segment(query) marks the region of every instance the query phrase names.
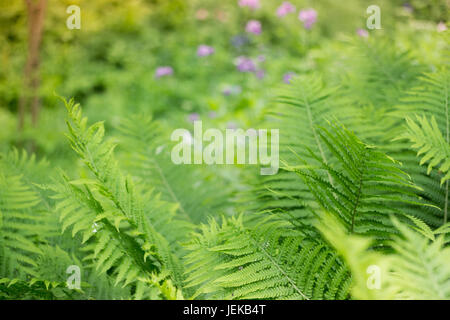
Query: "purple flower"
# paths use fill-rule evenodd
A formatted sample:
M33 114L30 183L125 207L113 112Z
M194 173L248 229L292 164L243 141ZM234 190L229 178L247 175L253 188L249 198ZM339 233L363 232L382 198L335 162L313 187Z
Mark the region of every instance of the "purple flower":
M311 8L309 9L301 10L299 13L299 17L298 15L299 20L303 22L306 29L310 29L316 22L317 18L317 11Z
M287 73L283 75L283 82L287 84L288 84L292 83L290 81L296 74L293 72L287 72Z
M198 113L191 113L190 115L189 113L188 119L190 122L194 122L200 120L200 117Z
M253 61L249 58L242 56L241 56L236 59L236 63L237 69L241 72L252 72L256 71L256 67Z
M443 32L447 30L447 27L445 23L441 21L437 26L437 31L439 32Z
M259 8L260 6L259 0L239 0L238 5L241 7L248 7L253 10L255 10Z
M242 90L240 86L238 85L234 85L232 86L228 86L223 89L222 93L226 96L232 95L236 95L240 93L241 93Z
M283 17L288 14L294 12L295 12L296 9L294 5L293 5L289 2L285 1L279 6L276 12L277 16L279 17Z
M265 71L262 69L260 69L256 71L256 77L259 79L263 79L265 76Z
M258 62L265 62L266 59L264 55L259 55L257 58Z
M157 78L157 79L163 76L173 75L173 68L169 66L160 66L162 67L158 67L155 72L155 78Z
M227 129L229 129L234 130L238 128L237 124L233 121L229 121L227 124Z
M408 3L404 3L403 6L404 11L410 14L414 11L414 9L412 5Z
M232 94L231 88L230 87L226 87L228 88L223 89L222 93L226 96L228 96Z
M206 45L203 44L199 46L197 50L197 55L200 57L208 56L214 54L215 51L213 47Z
M217 116L217 112L213 111L211 111L208 113L208 117L212 119L216 118Z
M261 24L259 21L255 20L251 20L247 23L246 28L246 32L256 34L254 35L258 35L261 33L262 29Z
M231 40L231 43L234 47L239 48L244 45L248 44L249 42L249 38L245 35L236 35L238 36L234 36Z
M368 31L364 29L359 28L358 30L357 28L357 32L358 36L359 36L363 38L367 38L369 35Z

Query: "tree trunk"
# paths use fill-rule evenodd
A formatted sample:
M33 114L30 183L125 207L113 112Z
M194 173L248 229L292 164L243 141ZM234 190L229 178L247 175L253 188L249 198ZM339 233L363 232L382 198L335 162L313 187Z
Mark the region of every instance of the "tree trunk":
M43 31L45 11L46 10L47 0L25 0L28 18L28 54L24 72L24 86L22 94L19 100L18 110L19 118L19 130L22 131L24 127L27 110L27 106L31 101L31 111L32 125L37 127L40 105L40 103L38 91L40 83L39 70L39 54Z

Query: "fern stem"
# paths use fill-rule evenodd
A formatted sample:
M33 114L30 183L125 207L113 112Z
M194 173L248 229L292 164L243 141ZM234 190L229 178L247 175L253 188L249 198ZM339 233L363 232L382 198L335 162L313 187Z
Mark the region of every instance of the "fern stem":
M447 179L446 184L446 192L445 199L444 216L444 224L446 224L447 223L448 213L447 214L448 210L448 196L449 192L448 187L449 182Z
M180 209L186 217L190 220L192 220L190 216L184 208L182 204L178 199L172 188L168 182L165 176L163 171L159 165L156 160L153 162L158 171L159 174L171 197L174 202L179 204L179 207Z
M362 186L363 178L363 174L362 172L360 177L358 191L355 205L352 211L352 216L351 233L355 232L354 231L354 226L356 213L359 202L361 195Z
M315 141L317 145L322 158L326 165L328 163L324 152L320 142L319 138L315 129L314 124L312 117L311 107L307 99L305 99L305 95L302 87L302 92L303 100L305 104L307 112L309 122ZM333 185L333 180L330 173L328 171L327 174L331 185Z
M448 145L450 139L449 138L450 133L449 132L449 123L448 104L448 83L449 82L445 81L445 93L446 91L445 99L446 119L446 140ZM444 224L447 223L448 207L448 181L447 179L446 184L446 193L445 198L444 217Z
M297 286L296 284L289 276L278 264L272 257L264 248L264 247L260 245L257 241L253 239L255 241L254 242L261 251L271 262L286 279L287 279L294 289L297 292L306 300L310 300Z

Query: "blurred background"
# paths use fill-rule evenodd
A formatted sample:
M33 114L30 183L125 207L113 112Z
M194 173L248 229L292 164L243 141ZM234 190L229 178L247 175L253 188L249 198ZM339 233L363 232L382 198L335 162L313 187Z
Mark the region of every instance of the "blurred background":
M318 1L290 0L289 5L280 0L127 0L0 0L0 152L13 146L25 148L49 159L56 165L69 166L72 155L63 134L65 110L59 96L73 98L82 105L90 121L104 120L108 130L113 131L120 119L126 115L145 113L150 114L170 128L189 127L193 120L201 119L218 128L256 126L270 107L278 87L289 85L289 79L296 74L320 72L328 82L340 84L347 69L355 65L346 59L346 53L353 48L352 42L367 38L395 38L391 45L407 50L414 45L417 62L432 68L443 46L442 39L434 35L447 29L449 0L375 0ZM381 8L381 30L366 29L367 7L374 4ZM81 29L69 29L65 22L72 15L65 10L72 4L80 7Z

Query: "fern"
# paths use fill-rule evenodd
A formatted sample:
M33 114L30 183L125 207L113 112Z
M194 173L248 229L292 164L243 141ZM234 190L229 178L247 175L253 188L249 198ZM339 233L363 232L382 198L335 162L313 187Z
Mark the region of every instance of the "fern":
M75 292L70 294L65 284L66 277L64 273L68 265L74 264L65 251L55 246L50 245L57 233L57 225L51 214L50 202L42 191L32 181L44 179L39 170L45 170L48 164L44 161L36 161L35 156L28 156L26 152L19 153L15 148L10 152L0 155L0 166L4 173L0 173L0 236L2 240L0 244L1 261L0 266L0 294L5 299L15 299L19 298L32 299L61 299L74 298ZM44 263L51 255L52 263ZM58 273L59 277L55 278Z
M418 85L408 91L406 96L402 98L402 104L397 106L392 116L396 117L403 122L405 118L411 118L418 114L428 118L435 117L437 126L444 140L448 144L449 127L448 100L450 84L450 79L445 69L432 73L427 73L422 76ZM418 165L420 163L413 152L403 152L398 155L393 155L404 164L405 169L410 173L415 183L423 189L418 194L426 199L442 210L440 211L427 209L426 215L420 217L435 227L442 225L442 221L446 222L448 215L448 180L441 186L442 176L437 172L431 172ZM407 140L409 138L402 126L397 126L396 134L390 139L396 139L400 145L396 144L397 149L410 150L411 148L410 144ZM435 130L433 134L438 134Z
M448 172L450 165L450 147L442 135L440 130L434 117L434 115L429 123L426 117L421 118L417 117L418 124L409 118L406 119L409 130L405 134L403 137L408 139L413 143L412 148L418 151L417 155L422 157L420 163L421 165L428 162L427 173L429 174L435 166L440 165L439 173L443 175L441 181L441 185L450 178L450 174Z
M154 121L151 117L139 115L131 117L122 121L119 129L121 133L121 141L128 157L125 162L130 170L142 183L149 187L153 186L161 195L163 200L178 204L180 214L185 217L188 222L195 223L205 221L207 217L221 211L224 212L228 207L227 201L230 197L229 188L224 181L204 167L200 168L193 166L181 166L173 164L170 158L170 144L161 138L169 136L158 122ZM188 194L185 188L186 184L192 188Z
M399 113L422 113L427 116L433 116L437 119L436 122L446 141L448 141L450 132L449 129L449 111L450 79L450 75L445 68L434 73L426 73L420 78L420 84L408 91L406 96L402 99L402 104L397 107Z
M352 293L357 299L427 299L448 300L450 296L450 270L449 266L450 258L450 248L443 246L445 239L441 236L432 240L422 234L426 231L420 227L415 230L408 226L393 218L393 224L398 231L398 235L390 242L394 252L388 255L368 250L371 245L370 239L348 234L343 226L334 219L328 217L321 228L326 237L336 248L348 264L355 278ZM379 287L375 289L368 286L370 265L379 269Z
M162 272L167 269L169 278L160 280L174 281L178 286L181 281L181 267L172 253L166 239L156 231L150 218L145 215L142 195L137 192L131 178L125 176L121 173L113 156L114 144L103 141L104 129L103 125L99 122L87 128L87 119L83 118L79 106L70 101L66 105L68 112L69 139L73 148L78 154L93 174L94 179L85 179L70 181L66 176L61 186L53 188L56 193L55 199L60 200L56 209L60 212L64 228L73 225L73 234L83 232L83 241L89 240L94 232L97 240L85 247L92 253L86 259L94 259L97 267L102 273L114 271L116 282L126 285L133 282L148 281L157 287L162 284L152 282L154 275ZM95 233L93 227L94 223L100 226Z
M269 112L267 126L280 129L280 158L283 163L291 163L296 160L295 152L305 158L309 158L306 147L316 151L326 163L329 156L317 132L316 126L326 124L326 119L336 114L339 109L342 114L346 112L349 108L344 105L335 88L328 88L319 76L314 75L297 77L289 87L282 89L277 100L278 104L275 109ZM270 176L261 178L255 182L253 177L249 178L252 185L248 196L241 197L241 202L247 206L250 211L261 212L266 211L275 212L297 225L301 220L304 225L313 225L315 218L308 208L307 203L313 199L306 185L293 173L281 167L277 175Z
M344 127L334 124L330 124L329 128L320 127L318 134L324 145L334 155L327 164L321 157L310 150L310 155L315 161L309 163L300 158L302 165L288 168L298 173L308 186L321 208L334 214L345 226L349 232L353 233L370 235L378 239L380 245L395 232L389 218L390 214L402 214L398 207L398 203L419 204L414 192L415 187L407 174L399 169L395 161L376 149L363 143L352 133ZM326 174L332 177L332 183L326 178Z
M41 253L41 251L35 238L39 239L45 232L46 226L38 225L39 216L33 215L33 211L40 202L38 195L22 182L20 176L5 176L3 172L0 176L0 235L1 239L0 244L0 269L2 275L8 275L11 277L35 276L34 266L36 267L35 257Z
M449 150L450 136L448 106L450 79L445 65L431 66L445 56L436 50L431 62L423 59L421 50L408 50L408 43L394 44L371 34L369 38L359 38L341 50L336 58L330 56L340 44L318 44L318 49L308 50L306 63L297 67L298 76L280 89L273 104L261 106L248 95L207 99L213 110L235 109L233 115L247 125L280 129L280 172L272 176L259 176L248 166L236 166L230 170L209 166L175 166L170 159L170 131L182 117L178 115L161 118L142 115L138 107L134 115L120 114L112 119L112 129L105 137L105 123L90 124L74 100L66 101L68 140L79 161L73 162L60 142L22 143L37 152L32 154L14 149L0 154L0 299L384 299L450 299L450 225L448 221ZM74 290L68 287L66 270L69 265L80 266L81 288ZM182 110L201 110L200 100L179 96L183 101ZM108 114L123 109L120 103L106 101ZM207 121L219 127L226 120L221 115ZM89 109L96 113L89 119L102 118L89 100ZM324 78L317 71L334 67ZM262 108L268 111L264 120L258 113ZM240 119L251 111L251 120ZM29 140L34 130L24 135ZM58 163L66 168L54 169ZM44 153L50 160L40 159Z
M200 296L217 299L341 299L347 298L350 281L349 273L336 254L325 244L315 239L305 237L289 229L286 223L265 219L258 225L253 228L248 228L243 225L242 217L222 221L222 226L213 220L207 225L202 226L202 232L195 235L194 240L186 247L191 251L186 258L188 276L187 281L188 287L197 287L194 297Z
M378 39L370 39L367 41L360 41L350 44L353 48L353 52L346 60L347 71L343 78L344 88L348 96L360 106L374 106L379 110L383 108L392 108L402 97L402 92L411 88L417 80L424 67L418 64L412 52L393 46L391 41ZM384 119L390 121L389 117Z

